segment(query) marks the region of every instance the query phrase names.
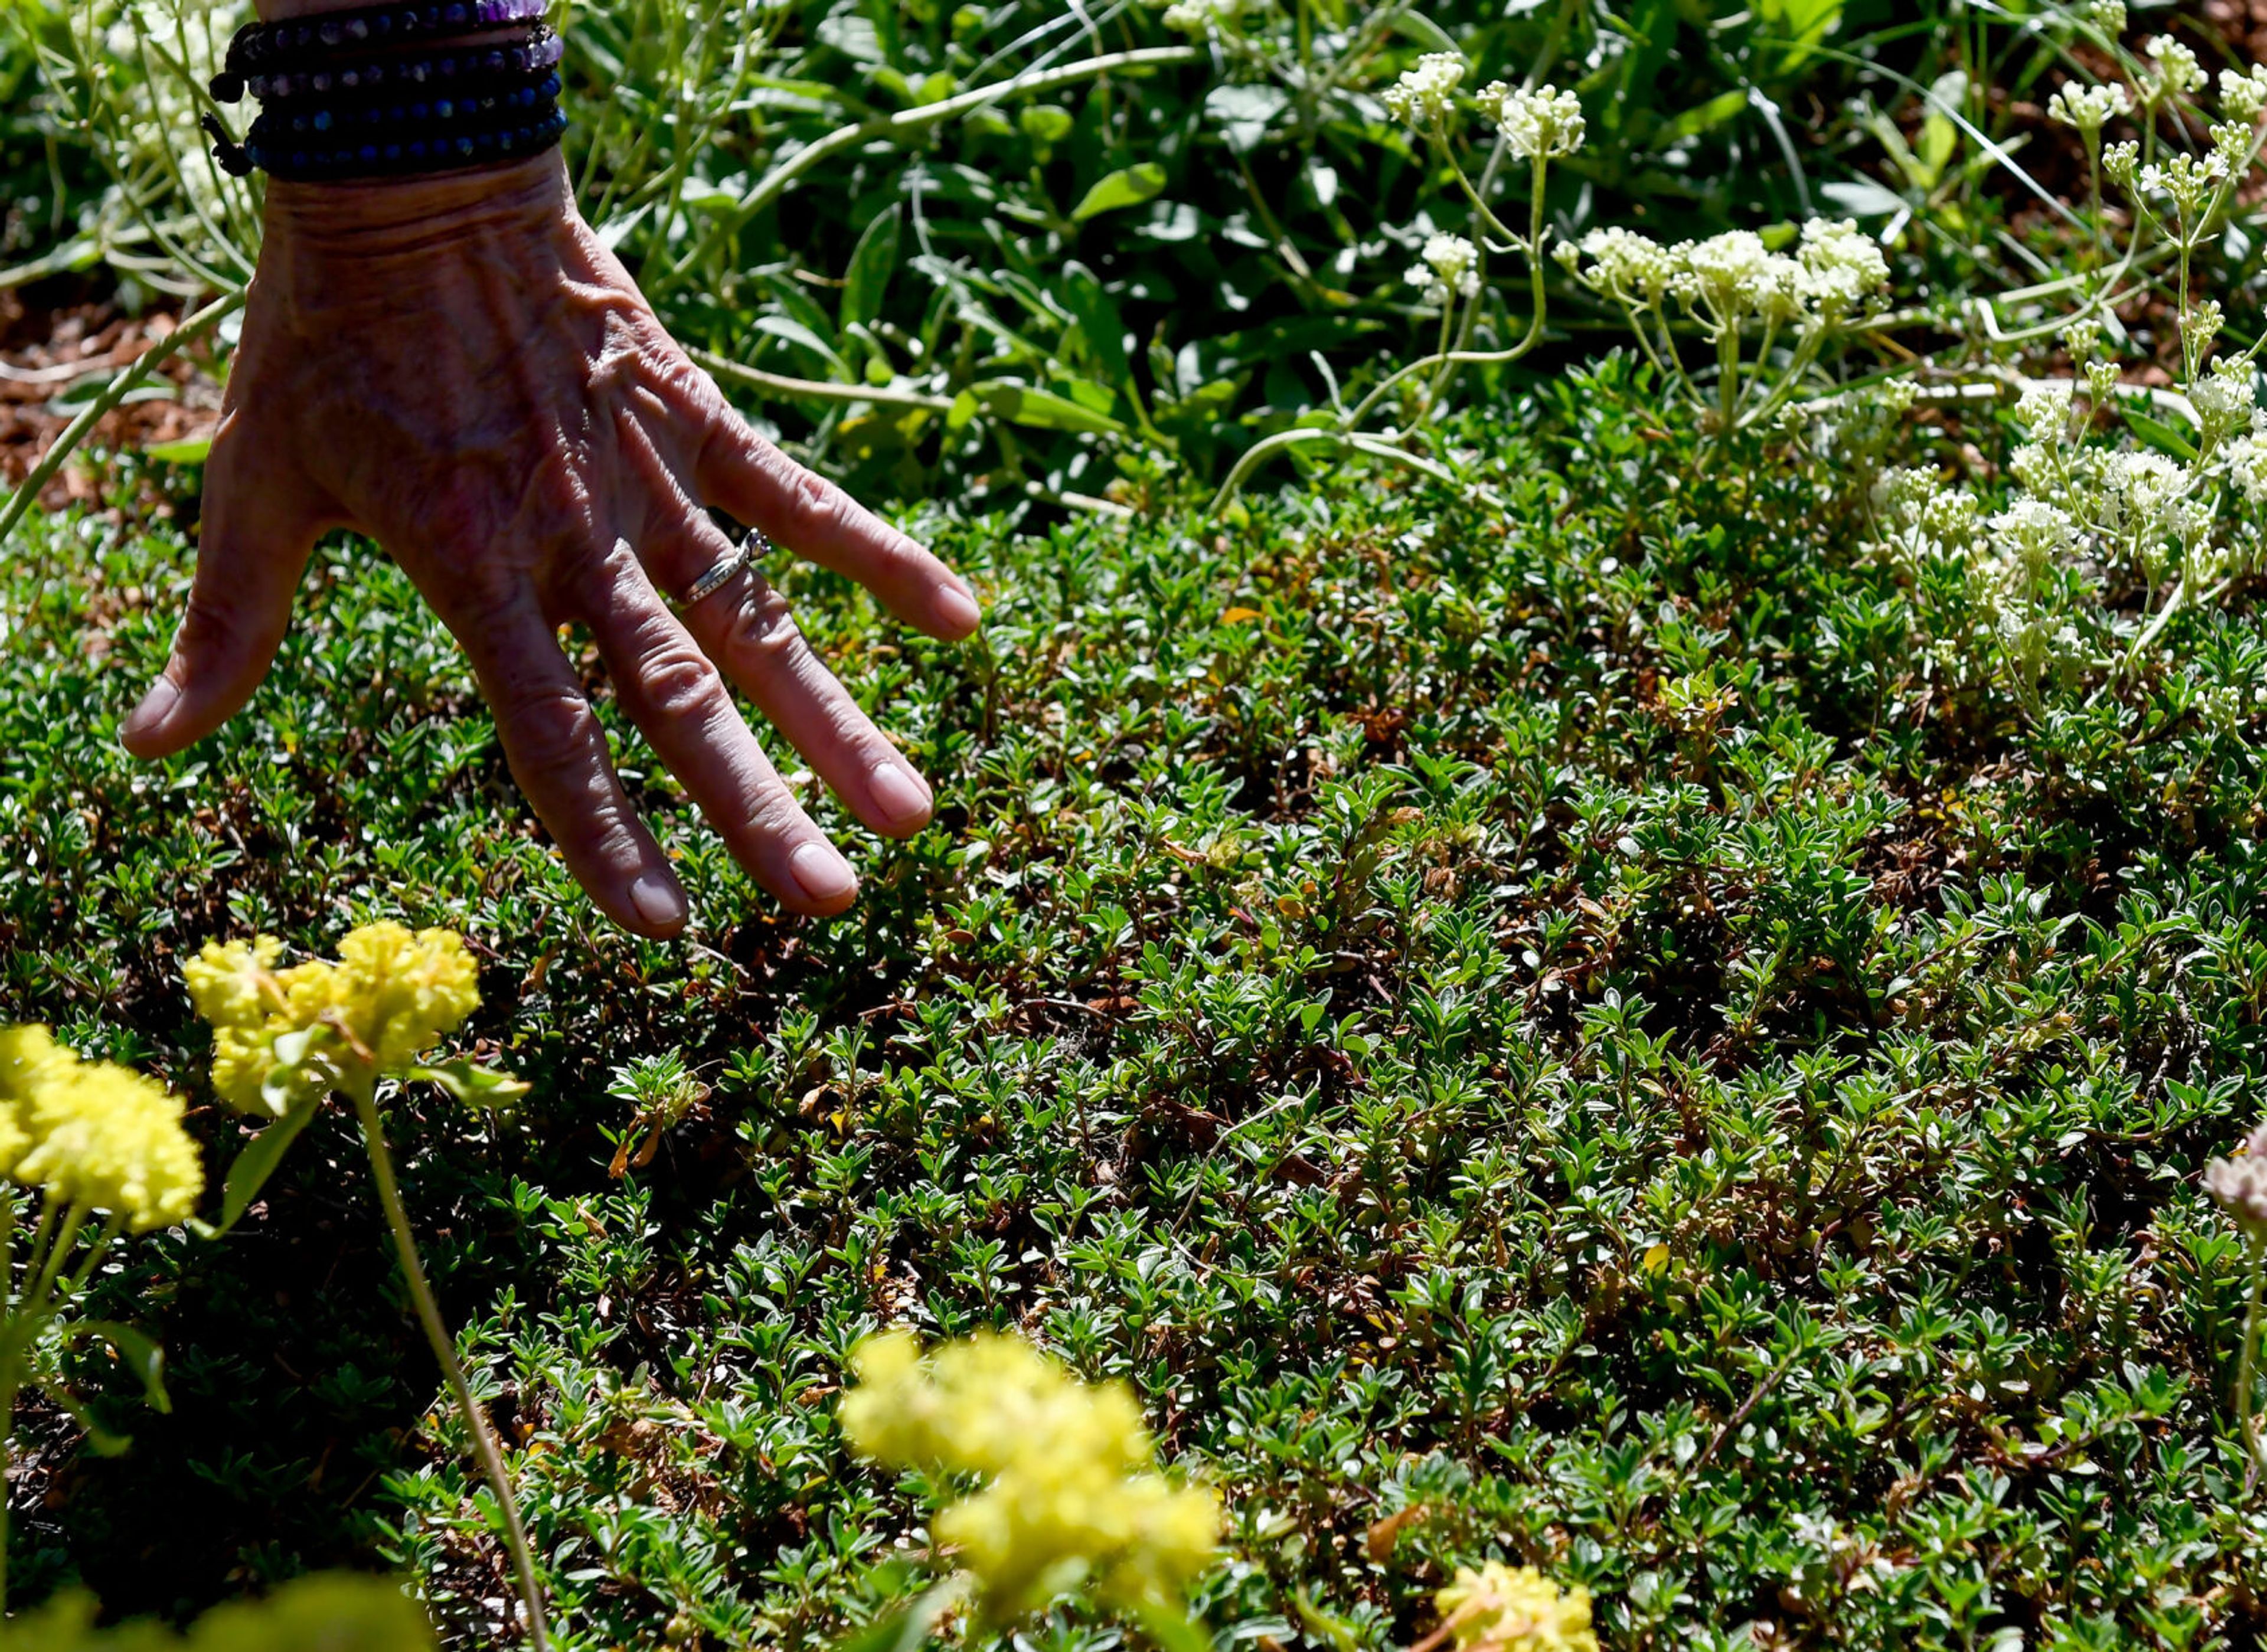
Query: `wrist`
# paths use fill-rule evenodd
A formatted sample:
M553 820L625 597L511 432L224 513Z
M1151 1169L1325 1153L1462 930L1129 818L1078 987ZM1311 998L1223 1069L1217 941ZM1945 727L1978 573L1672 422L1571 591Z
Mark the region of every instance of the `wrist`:
M420 177L374 181L305 182L271 178L267 187L260 286L304 315L385 292L398 297L428 289L444 257L452 266L469 259L499 274L515 269L531 245L550 244L576 221L571 193L561 157L554 150L524 159Z

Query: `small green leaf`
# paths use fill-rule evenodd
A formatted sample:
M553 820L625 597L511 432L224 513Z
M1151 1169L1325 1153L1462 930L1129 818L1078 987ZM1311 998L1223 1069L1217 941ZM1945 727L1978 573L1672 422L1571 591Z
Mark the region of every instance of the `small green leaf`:
M1071 215L1074 223L1082 223L1101 214L1145 203L1161 194L1166 184L1164 169L1158 164L1146 162L1114 172L1099 179L1089 189Z
M865 1626L835 1645L834 1652L918 1652L940 1619L965 1598L968 1587L965 1575L957 1574L943 1580L913 1600L884 1612Z
M438 1064L412 1067L406 1076L438 1084L458 1101L472 1106L487 1107L507 1107L529 1094L532 1087L525 1081L459 1058Z

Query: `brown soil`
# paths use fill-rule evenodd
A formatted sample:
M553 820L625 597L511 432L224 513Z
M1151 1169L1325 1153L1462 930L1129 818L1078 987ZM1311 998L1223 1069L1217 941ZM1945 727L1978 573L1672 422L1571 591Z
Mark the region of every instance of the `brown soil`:
M0 488L18 486L77 412L56 399L77 384L106 379L172 331L179 318L170 311L153 310L130 318L109 303L88 300L50 306L13 293L0 292ZM207 359L187 353L162 365L152 378L176 387L172 399L140 401L113 410L97 424L88 446L123 451L207 435L217 421L221 390ZM41 492L42 505L92 501L98 494L95 473L76 455Z

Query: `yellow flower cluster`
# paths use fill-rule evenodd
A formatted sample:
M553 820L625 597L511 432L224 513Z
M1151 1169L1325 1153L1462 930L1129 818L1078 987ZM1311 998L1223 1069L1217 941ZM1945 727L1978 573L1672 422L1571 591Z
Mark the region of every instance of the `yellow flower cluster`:
M83 1062L40 1026L0 1028L0 1173L27 1187L40 1187L53 1200L122 1216L136 1232L185 1221L194 1211L203 1188L202 1166L195 1145L182 1126L183 1104L158 1084L121 1066Z
M397 923L382 922L354 929L341 941L338 961L316 960L278 969L282 943L268 935L231 943L209 942L185 972L193 1003L216 1032L212 1075L216 1090L232 1105L247 1112L282 1113L304 1095L330 1087L341 1070L359 1064L376 1075L399 1072L465 1019L478 1004L476 967L458 933L440 927L413 932ZM312 1038L321 1038L321 1063L302 1066Z
M1591 1598L1586 1588L1564 1590L1533 1568L1513 1568L1492 1561L1475 1572L1460 1567L1452 1583L1438 1591L1434 1601L1442 1616L1442 1633L1452 1638L1457 1652L1599 1652L1591 1621Z
M861 1384L841 1403L843 1430L858 1451L884 1464L986 1476L986 1488L940 1513L931 1529L983 1587L985 1612L997 1621L1033 1611L1090 1575L1104 1600L1119 1606L1170 1605L1209 1562L1220 1536L1218 1502L1205 1490L1174 1485L1156 1471L1154 1449L1132 1395L1119 1385L1088 1386L1020 1339L989 1334L941 1347L924 1358L912 1336L894 1333L863 1342L852 1362Z

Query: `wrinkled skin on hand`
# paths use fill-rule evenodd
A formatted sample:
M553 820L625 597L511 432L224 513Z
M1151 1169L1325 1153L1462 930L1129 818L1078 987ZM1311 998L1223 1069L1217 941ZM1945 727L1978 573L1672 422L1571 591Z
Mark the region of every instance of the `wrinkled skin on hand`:
M601 728L558 641L558 627L579 622L598 644L621 704L747 871L791 910L840 911L855 898L855 876L782 783L734 705L734 686L763 712L859 819L879 832L910 836L929 818L930 790L854 702L802 638L782 598L751 568L677 615L659 593L682 593L732 547L702 508L715 505L789 550L861 581L903 621L948 640L972 632L980 616L969 589L927 552L755 435L667 335L626 272L583 223L554 153L481 172L368 186L269 184L265 242L206 475L202 534L191 601L165 672L121 732L136 756L162 757L210 733L247 703L286 633L294 590L319 534L341 525L373 537L403 567L465 648L517 781L585 889L617 922L648 936L674 933L688 916L681 886L615 777Z

